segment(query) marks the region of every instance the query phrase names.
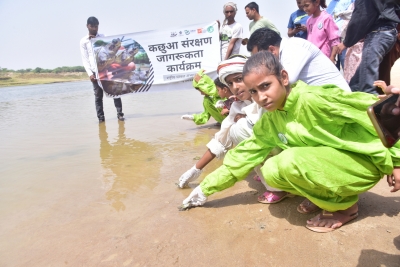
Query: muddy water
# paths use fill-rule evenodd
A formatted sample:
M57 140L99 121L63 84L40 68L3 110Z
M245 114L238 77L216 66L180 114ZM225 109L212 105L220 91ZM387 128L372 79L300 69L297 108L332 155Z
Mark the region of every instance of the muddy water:
M56 248L52 246L68 246L70 242L63 242L65 238L75 239L77 250L82 251L80 236L87 234L93 236L97 227L107 231L108 223L101 220L108 216L116 216L122 220L133 217L137 220L148 218L147 214L168 203L171 196L176 199L174 209L187 193L175 192L174 183L182 172L195 164L193 158L203 155L204 147L216 130L212 120L206 127L197 127L191 122L179 119L182 114L199 112L202 108L202 97L194 90L174 91L129 95L122 99L126 122L118 122L112 99L104 98L106 122L98 125L94 105L94 98L88 82L57 84L7 88L0 88L0 178L0 256L0 266L24 264L37 257L43 257L43 264L53 264L59 262L42 254Z
M130 95L122 99L126 121L118 123L112 99L104 99L106 122L99 125L95 116L94 99L89 82L79 82L0 89L0 266L397 266L400 261L399 210L400 197L398 193L391 193L383 180L369 192L360 196L358 219L329 234L316 234L304 228L306 220L314 216L300 214L295 209L302 199L298 197L285 200L279 204L264 205L257 202L256 197L263 192L263 185L250 178L222 192L210 196L204 207L178 213L177 207L192 189L179 190L174 184L181 174L196 163L194 159L204 154L205 145L217 130L210 125L196 128L192 122L180 120L180 114L198 112L202 108L200 95L194 90L174 91ZM192 188L208 173L221 163L217 161L207 167L201 177L191 184Z

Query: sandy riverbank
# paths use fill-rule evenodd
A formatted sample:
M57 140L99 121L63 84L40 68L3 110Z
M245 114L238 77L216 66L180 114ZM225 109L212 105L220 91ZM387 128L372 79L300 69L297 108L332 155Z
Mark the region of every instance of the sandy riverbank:
M7 73L2 73L0 77L0 87L21 86L27 85L55 83L77 81L84 80L88 80L87 74L82 72L70 73L22 73L11 72Z

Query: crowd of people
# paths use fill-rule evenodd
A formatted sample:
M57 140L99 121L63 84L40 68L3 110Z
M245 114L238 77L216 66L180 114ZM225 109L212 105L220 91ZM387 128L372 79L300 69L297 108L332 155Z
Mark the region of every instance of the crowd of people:
M298 9L290 15L287 35L285 39L271 21L260 15L258 6L254 1L244 7L244 11L251 22L249 26L250 37L244 38L242 26L234 19L239 7L231 1L222 6L226 18L220 26L221 60L217 68L218 78L213 81L201 70L195 77L192 85L204 95L204 110L203 114L183 115L183 119L193 120L197 124L206 123L211 116L221 124L221 128L207 145L206 151L202 158L178 179L178 187L183 188L199 177L204 167L215 158L223 159L223 165L205 177L183 202L182 209L205 205L208 196L225 189L244 179L254 170L256 174L253 178L263 183L266 189L265 193L258 197L259 202L269 204L277 203L289 197L301 196L306 199L296 208L301 214L321 213L306 221L306 228L316 232L330 232L358 217L358 195L372 188L385 176L392 193L400 190L400 144L387 149L383 146L366 112L369 106L380 100L377 95L387 93L398 94L400 90L390 85L390 69L399 56L400 38L397 29L400 18L400 6L395 1L363 0L331 0L328 6L325 0L296 0ZM238 53L243 44L251 55L247 57ZM395 115L400 115L398 104L390 111Z

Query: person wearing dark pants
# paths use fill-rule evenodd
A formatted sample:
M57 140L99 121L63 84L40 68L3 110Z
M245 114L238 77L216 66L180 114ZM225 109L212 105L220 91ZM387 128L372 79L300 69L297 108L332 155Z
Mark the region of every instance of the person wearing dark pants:
M349 84L352 91L359 91L374 94L378 94L378 93L373 85L374 81L378 80L379 74L379 66L381 62L384 57L392 48L395 43L397 36L397 32L395 28L386 27L384 28L379 28L375 31L368 34L365 39L362 57L360 65L356 71L354 75Z
M95 104L97 116L99 120L99 122L103 122L105 120L103 108L103 90L97 83L97 81L94 82L93 83L92 81L95 98ZM124 119L124 115L122 112L122 103L121 98L114 98L114 104L117 110L117 116L119 120L123 121Z
M379 69L379 80L383 80L388 85L392 84L391 83L391 69L394 64L399 57L400 59L400 24L398 24L397 29L398 33L396 43L392 49L386 54L381 63Z
M343 42L338 45L338 53L340 53L346 48L352 46L362 39L365 38L362 54L362 59L360 64L349 84L352 91L359 91L374 94L379 94L373 85L374 81L378 80L379 74L379 66L383 58L392 48L395 45L397 37L397 25L400 21L396 13L399 9L399 5L395 1L363 0L357 0L351 19L348 25L346 36Z
M99 85L95 75L96 70L97 72L97 67L95 63L93 50L92 48L90 39L98 37L104 37L104 35L98 33L98 29L99 23L98 19L94 17L89 17L87 21L87 27L89 34L81 39L80 44L80 48L82 59L83 65L93 85L94 92L95 98L95 104L97 116L99 120L99 123L104 122L103 99L103 89ZM117 110L117 114L118 120L123 121L124 119L122 111L122 103L120 98L114 98L114 103Z

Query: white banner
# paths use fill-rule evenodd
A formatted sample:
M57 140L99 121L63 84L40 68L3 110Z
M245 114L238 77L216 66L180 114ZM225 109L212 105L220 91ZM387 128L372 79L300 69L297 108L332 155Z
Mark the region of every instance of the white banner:
M99 83L108 97L117 97L121 95L152 90L182 89L190 87L193 77L200 69L204 69L209 76L215 77L217 66L220 60L220 48L218 26L217 21L207 25L202 24L157 31L150 31L95 38L91 39L98 71L96 75Z

